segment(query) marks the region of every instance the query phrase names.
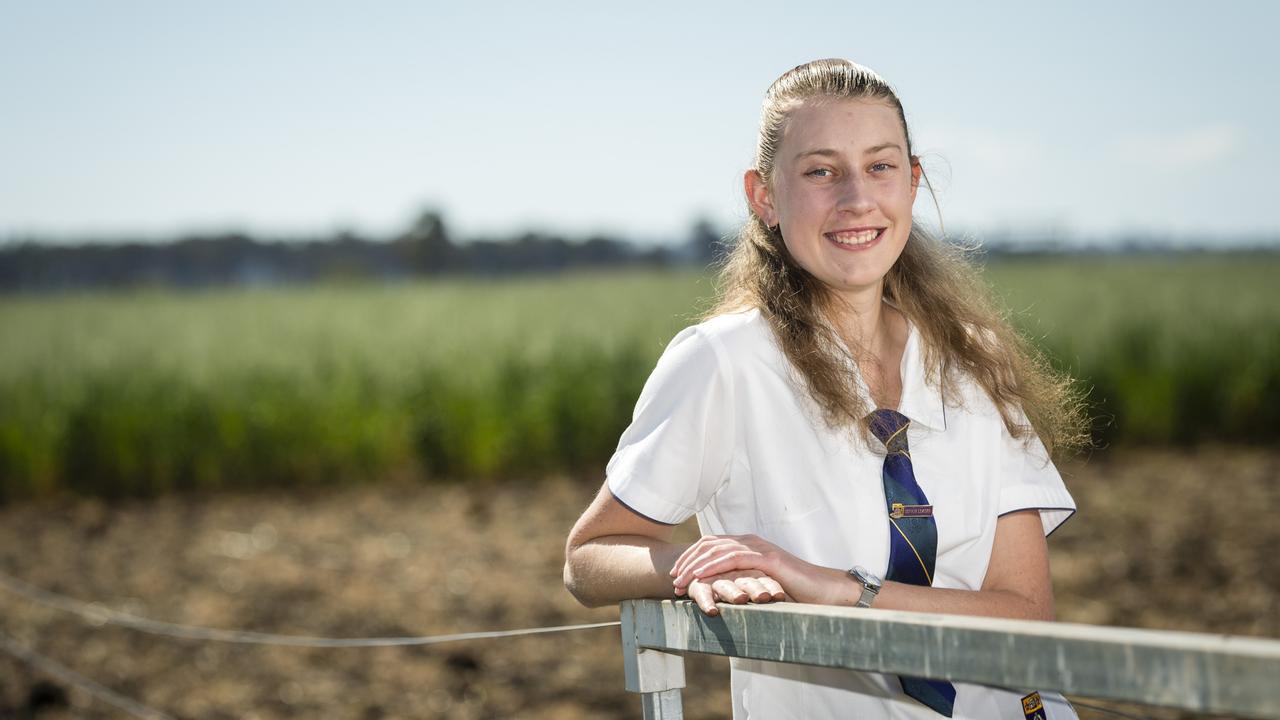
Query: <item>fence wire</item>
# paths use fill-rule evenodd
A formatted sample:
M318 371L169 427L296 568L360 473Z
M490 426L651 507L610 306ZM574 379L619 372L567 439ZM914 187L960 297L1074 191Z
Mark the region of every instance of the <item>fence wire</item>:
M100 700L134 716L146 720L175 720L172 716L146 706L137 701L116 692L40 654L21 645L4 634L0 634L0 649L40 671L68 685L81 690Z
M73 614L94 625L110 624L146 633L181 639L292 647L333 648L361 648L428 645L469 640L491 639L582 630L621 625L619 621L492 631L485 631L424 636L338 638L270 633L233 629L223 629L159 621L108 608L99 603L90 603L42 589L0 572L0 587L35 604Z

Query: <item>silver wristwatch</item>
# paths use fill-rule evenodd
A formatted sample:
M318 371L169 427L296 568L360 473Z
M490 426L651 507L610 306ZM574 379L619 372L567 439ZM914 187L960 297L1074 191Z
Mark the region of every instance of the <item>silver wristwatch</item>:
M856 566L848 571L848 575L863 586L861 595L856 603L856 607L866 608L871 606L883 584L882 579L860 566Z

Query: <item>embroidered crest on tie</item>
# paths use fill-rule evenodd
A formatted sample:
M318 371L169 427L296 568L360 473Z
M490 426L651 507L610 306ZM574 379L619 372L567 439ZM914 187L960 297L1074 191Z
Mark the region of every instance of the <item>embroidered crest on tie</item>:
M895 410L877 408L868 418L870 429L884 444L887 450L882 472L884 491L890 526L890 555L886 580L931 587L936 562L937 528L929 501L915 479L907 438L908 418ZM954 685L945 681L899 676L905 694L947 717L952 717L956 692Z

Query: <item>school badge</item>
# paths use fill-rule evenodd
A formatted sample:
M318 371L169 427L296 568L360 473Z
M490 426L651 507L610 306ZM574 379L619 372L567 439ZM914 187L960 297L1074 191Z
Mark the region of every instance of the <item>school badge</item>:
M1041 697L1038 692L1033 692L1021 698L1023 712L1026 720L1046 720L1046 715Z

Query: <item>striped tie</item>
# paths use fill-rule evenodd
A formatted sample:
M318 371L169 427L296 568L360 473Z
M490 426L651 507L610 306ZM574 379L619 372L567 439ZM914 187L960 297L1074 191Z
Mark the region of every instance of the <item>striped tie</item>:
M890 555L886 580L931 587L936 558L937 530L927 498L915 480L907 439L908 418L892 409L877 409L868 418L871 431L885 444L887 452L882 473L885 497L889 513ZM956 689L950 682L899 676L905 694L947 717L952 717Z

